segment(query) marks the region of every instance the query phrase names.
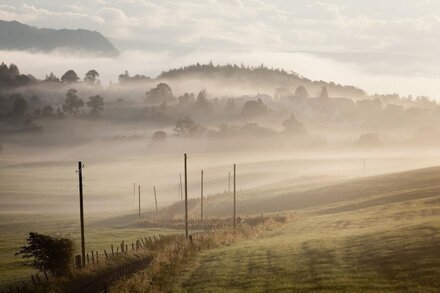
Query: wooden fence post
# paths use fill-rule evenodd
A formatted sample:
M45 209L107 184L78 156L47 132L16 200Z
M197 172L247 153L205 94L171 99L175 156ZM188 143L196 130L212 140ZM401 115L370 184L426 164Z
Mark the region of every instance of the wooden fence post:
M157 187L153 186L154 193L155 203L156 211L156 215L158 215L158 206L157 201L156 188Z
M139 212L138 210L139 214L139 219L141 219L141 192L140 194L141 190L141 186L139 184L138 186L138 198Z
M75 258L75 267L78 269L82 267L82 264L83 262L81 258L81 255L76 255Z

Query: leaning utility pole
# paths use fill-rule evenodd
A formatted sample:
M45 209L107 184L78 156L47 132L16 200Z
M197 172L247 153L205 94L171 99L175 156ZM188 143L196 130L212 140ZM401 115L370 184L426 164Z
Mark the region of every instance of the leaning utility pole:
M233 169L233 199L234 203L233 220L233 224L234 230L236 227L236 164L234 164Z
M204 188L203 183L204 185L203 178L203 170L201 170L201 223L203 223L203 186Z
M158 214L158 210L157 199L156 192L156 188L154 185L153 187L155 200L156 214Z
M138 185L138 209L139 219L141 219L141 187L142 186Z
M184 174L185 192L185 234L187 241L188 239L188 197L187 178L187 155L185 152L184 157Z
M82 172L82 164L80 160L78 163L79 189L80 205L80 219L81 239L81 251L82 260L81 262L83 268L86 264L85 259L86 255L85 248L84 226L84 221L83 200L83 193Z

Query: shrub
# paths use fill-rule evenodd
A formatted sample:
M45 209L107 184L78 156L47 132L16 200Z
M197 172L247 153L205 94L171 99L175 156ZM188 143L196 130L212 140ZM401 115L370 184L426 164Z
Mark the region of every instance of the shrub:
M38 270L51 272L55 276L63 276L69 274L71 266L74 248L74 244L71 239L45 235L34 232L30 232L27 240L28 246L21 247L19 252L15 255L22 255L23 258L34 258L33 261L32 266Z

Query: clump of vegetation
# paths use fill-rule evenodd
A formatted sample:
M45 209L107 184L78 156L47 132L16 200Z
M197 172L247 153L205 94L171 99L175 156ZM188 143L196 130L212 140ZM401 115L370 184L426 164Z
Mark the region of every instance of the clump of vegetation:
M35 232L30 232L27 241L28 245L21 247L19 252L15 255L22 255L23 258L33 258L32 266L36 269L42 271L50 271L55 277L64 276L69 274L71 270L71 266L73 258L74 247L74 243L71 239L46 235Z
M229 226L222 229L213 229L191 235L188 242L183 235L174 235L167 237L163 237L158 241L150 245L148 249L154 252L152 261L146 269L129 279L124 279L112 286L111 292L169 292L173 290L177 280L187 269L193 265L199 253L204 250L227 246L239 241L259 236L264 232L272 229L280 223L284 223L288 218L281 216L274 217L257 217L248 219L234 229Z

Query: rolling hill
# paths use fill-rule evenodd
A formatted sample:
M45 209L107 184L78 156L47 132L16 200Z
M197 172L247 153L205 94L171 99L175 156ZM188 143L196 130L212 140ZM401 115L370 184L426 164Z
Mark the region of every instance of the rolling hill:
M4 21L0 20L0 50L11 50L34 51L50 52L57 49L61 49L76 52L84 52L90 54L113 56L117 55L118 51L107 38L106 38L99 32L81 29L74 30L66 29L58 29L60 30L33 27L16 21Z
M294 218L281 229L266 233L265 237L205 252L201 254L192 269L187 272L176 286L177 292L266 292L271 291L290 292L294 291L309 292L323 291L328 292L437 292L440 287L440 189L439 181L440 168L425 169L355 180L309 191L302 194L280 195L278 199L297 208Z

